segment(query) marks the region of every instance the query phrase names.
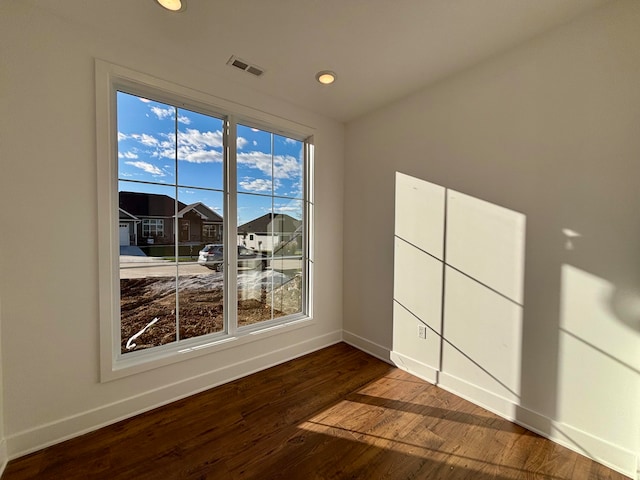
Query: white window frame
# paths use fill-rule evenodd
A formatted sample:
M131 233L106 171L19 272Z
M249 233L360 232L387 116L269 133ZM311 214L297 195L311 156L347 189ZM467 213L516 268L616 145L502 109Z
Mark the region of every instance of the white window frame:
M100 380L104 382L207 354L257 341L267 337L314 324L313 309L313 128L236 103L100 60L95 59L97 160L99 260L100 344ZM303 212L303 220L306 227L304 238L302 313L260 322L250 328L238 328L235 307L227 320L226 331L185 340L123 355L120 350L119 232L115 226L119 224L116 95L118 90L147 97L179 107L226 119L228 137L234 138L237 122L302 141L305 146ZM225 206L226 230L224 237L225 246L237 244L235 149L235 142L225 142L227 158L225 174L227 189ZM229 273L236 269L225 268L225 305L237 305L237 278ZM235 248L226 248L228 265L237 265L237 252Z

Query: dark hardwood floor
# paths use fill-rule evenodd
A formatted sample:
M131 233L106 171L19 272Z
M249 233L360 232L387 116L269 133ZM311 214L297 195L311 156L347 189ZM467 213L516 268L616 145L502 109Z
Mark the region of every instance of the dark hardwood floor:
M344 344L339 344L292 361L15 460L9 463L1 480L33 479L288 479L464 479L477 480L538 479L601 479L622 480L626 477L542 438L489 412Z

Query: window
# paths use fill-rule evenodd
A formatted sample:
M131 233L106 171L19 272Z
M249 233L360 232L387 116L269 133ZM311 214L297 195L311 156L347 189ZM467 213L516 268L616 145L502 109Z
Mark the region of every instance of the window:
M246 107L237 106L240 112L212 105L220 100L207 98L202 94L164 83L161 89L136 81L139 74L98 62L103 70L126 72L123 79L118 75L108 75L109 102L111 114L109 139L98 132L105 148L114 147L105 161L114 167L98 166L101 173L111 172L111 179L101 179L100 205L109 209L108 222L101 222L101 234L110 240L107 252L121 248L117 262L110 263L105 253L101 259L101 284L113 285L106 301L101 293L102 342L103 378L122 376L113 372L138 371L211 348L237 340L250 341L254 334L278 324L295 329L301 320L310 318L310 217L309 180L311 149L308 132L285 133L281 122L260 113L252 120ZM128 242L122 237L118 214L133 218ZM243 121L236 121L236 113L242 114Z
M222 225L204 224L202 232L203 236L203 242L222 242Z
M149 237L160 237L164 235L164 219L144 219L142 222L142 236L146 238Z

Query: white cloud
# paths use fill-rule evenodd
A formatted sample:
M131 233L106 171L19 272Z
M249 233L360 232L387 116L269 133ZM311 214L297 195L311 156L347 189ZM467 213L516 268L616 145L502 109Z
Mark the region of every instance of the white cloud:
M258 192L271 192L272 184L271 180L265 179L250 179L246 178L239 182L240 187L245 191Z
M156 106L151 106L150 108L151 112L155 114L157 118L161 120L168 119L173 119L175 114L175 108L170 107L164 108L163 108Z
M119 158L135 159L139 158L138 155L133 152L128 151L126 152L119 152L118 155Z
M142 133L144 134L132 134L128 137L134 139L146 146L158 146L160 143L158 139L151 135L146 134Z
M240 150L248 143L248 140L242 137L238 137L237 140L237 149Z
M301 182L297 181L293 182L290 186L290 190L288 193L284 193L284 195L288 196L301 197L302 195L302 187Z
M302 172L301 166L295 157L290 156L286 156L276 155L274 158L274 176L277 178L298 178L301 176Z
M259 143L255 140L252 142L254 146L257 146L258 144Z
M140 169L147 173L149 173L155 176L165 176L165 173L159 168L147 162L141 161L137 161L133 162L125 162L126 164Z
M264 175L272 176L272 159L273 161L273 177L279 179L299 178L301 175L301 166L297 160L291 156L276 155L276 157L264 152L252 151L254 152L239 153L237 157L238 163L246 167L259 169Z
M178 137L178 142L181 144L185 144L190 146L199 148L212 147L222 147L223 143L223 138L222 131L212 131L202 132L196 129L186 129L186 132L179 132Z
M294 144L298 143L298 141L290 138L285 138L285 143L290 144Z
M168 119L174 119L176 110L172 107L163 108L156 106L151 106L150 109L152 113L156 115L157 118L161 120ZM178 115L178 122L187 125L191 125L191 119L185 115Z
M237 160L238 164L251 168L255 168L260 170L264 174L271 176L271 163L272 159L271 155L263 152L254 151L252 152L245 152L237 154Z
M150 103L151 101L151 100L144 98L140 98L139 96L139 100L144 103Z
M118 142L125 140L131 137L121 132L118 132Z
M291 204L278 204L274 205L274 212L278 213L291 214L291 216L298 218L298 219L302 217L302 210L301 205L293 203Z
M214 150L197 150L186 147L181 146L178 150L178 159L192 163L200 164L203 163L209 163L222 162L223 158L222 153Z
M222 151L213 150L213 148L221 148L223 143L222 131L214 131L202 132L196 129L188 129L178 133L178 159L192 163L205 163L222 162ZM173 146L173 142L163 142L161 146L165 149L157 153L160 157L173 158L175 154Z

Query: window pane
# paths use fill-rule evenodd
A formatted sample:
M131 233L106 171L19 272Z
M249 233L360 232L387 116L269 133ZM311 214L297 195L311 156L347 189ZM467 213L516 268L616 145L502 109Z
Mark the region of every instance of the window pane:
M237 129L238 134L237 147L237 187L239 192L248 192L272 195L272 171L273 167L272 154L272 144L273 136L271 133L238 124Z
M224 330L223 313L223 275L219 272L222 265L223 218L220 214L223 210L223 193L209 190L180 188L179 193L178 214L179 240L178 319L180 339L191 338Z
M268 230L272 215L271 211L272 197L258 195L238 194L238 326L244 326L271 319L272 313L269 301L273 284L270 266L270 258L273 247L273 240Z
M178 320L179 324L180 339L192 338L225 330L224 329L223 274L216 272L196 263L180 263L178 268L179 272L178 286L179 296L179 316Z
M119 233L121 264L131 263L135 264L144 263L164 264L167 257L173 257L175 253L174 232L175 206L175 188L162 185L153 185L119 181Z
M303 161L304 155L303 142L274 134L274 150L273 165L274 187L274 195L295 198L302 198Z
M287 258L277 257L271 262L273 273L274 285L273 294L270 305L273 306L274 318L302 312L303 308L302 300L303 296L302 269L302 258L292 256Z
M148 348L176 341L175 316L176 306L175 283L176 274L174 234L175 188L161 185L151 185L120 181L119 188L120 276L121 336L122 353Z
M274 202L274 220L272 224L271 233L275 247L271 264L274 274L274 283L276 279L276 274L279 274L278 283L274 286L272 304L275 317L302 312L302 268L304 241L304 230L302 218L303 203L299 200L286 201L277 197Z
M176 341L175 315L176 307L175 282L175 265L166 265L166 275L148 275L148 269L142 268L127 270L120 280L121 300L121 352L125 353L158 346Z
M268 251L272 250L271 238L267 233L266 228L269 221L268 217L272 211L272 197L260 195L238 194L237 201L238 244L257 250Z
M288 201L275 197L243 194L238 194L238 249L238 326L244 326L271 319L302 312L303 304L302 300L303 290L302 274L304 239L304 231L302 218L303 202L299 200Z
M180 188L178 192L178 231L179 255L183 261L189 260L196 261L200 250L208 243L222 243L223 211L223 192L199 189Z
M223 121L217 118L178 108L178 184L186 186L211 188L221 190L223 186Z
M175 117L176 109L171 106L118 91L117 96L118 161L118 179L132 180L171 184L175 182Z

